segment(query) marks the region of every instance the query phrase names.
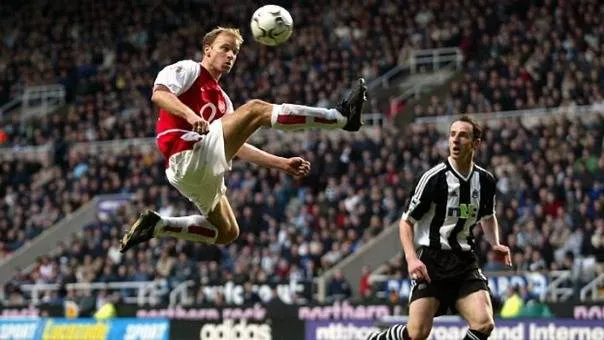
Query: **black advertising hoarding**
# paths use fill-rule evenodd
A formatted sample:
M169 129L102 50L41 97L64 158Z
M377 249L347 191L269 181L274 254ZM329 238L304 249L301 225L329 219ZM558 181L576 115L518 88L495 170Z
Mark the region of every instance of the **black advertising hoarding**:
M558 317L571 318L578 320L604 320L604 301L583 302L577 301L573 302L567 301L566 302L552 303L547 303L554 315Z
M287 321L283 320L278 321L272 320L259 321L249 320L226 320L211 322L206 321L182 320L170 320L170 339L187 340L276 340L284 339L299 340L304 340L304 323L295 322L295 320L291 320Z
M273 299L273 289L276 293L277 299L286 304L293 304L296 300L312 301L312 282L306 281L301 281L291 280L278 283L272 283L256 284L252 285L252 289L258 296L262 302L267 303ZM207 301L213 301L217 293L223 293L224 300L227 305L244 305L244 285L239 284L229 281L222 285L203 285L201 289Z
M171 320L170 339L213 340L225 339L240 340L264 340L283 339L300 340L304 339L304 322L298 320L297 315L298 307L277 302L264 305L219 307L205 306L177 307L149 308L133 306L122 306L121 313L130 314L139 318L155 318L160 316Z
M197 340L224 339L243 340L272 339L302 340L307 338L307 327L320 323L335 321L350 322L370 322L399 313L401 309L399 306L390 306L382 304L353 304L346 302L338 302L327 305L312 305L296 306L279 302L265 305L219 307L205 306L177 307L140 307L132 305L120 307L120 315L142 318L167 318L171 320L171 339L188 339ZM325 330L317 329L322 332Z

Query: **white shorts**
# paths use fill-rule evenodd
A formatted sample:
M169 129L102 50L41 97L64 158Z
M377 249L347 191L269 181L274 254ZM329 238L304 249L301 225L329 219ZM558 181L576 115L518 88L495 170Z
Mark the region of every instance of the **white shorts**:
M226 188L224 178L227 171L231 170L231 162L227 162L225 155L225 150L222 123L219 119L210 124L208 133L204 136L194 132L187 133L180 137L189 140L197 140L192 150L186 150L175 154L170 157L166 175L170 183L183 195L193 202L202 213L206 215L213 210L220 199L226 192Z

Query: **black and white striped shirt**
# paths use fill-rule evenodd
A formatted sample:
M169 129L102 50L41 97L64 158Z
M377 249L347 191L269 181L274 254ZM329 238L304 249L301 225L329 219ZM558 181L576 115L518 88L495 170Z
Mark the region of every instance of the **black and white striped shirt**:
M414 243L416 248L425 247L440 249L468 251L472 249L473 241L472 228L482 219L494 215L496 182L492 174L479 166L473 165L471 170L467 177L461 176L447 160L425 172L416 184L406 212L402 216L414 225Z

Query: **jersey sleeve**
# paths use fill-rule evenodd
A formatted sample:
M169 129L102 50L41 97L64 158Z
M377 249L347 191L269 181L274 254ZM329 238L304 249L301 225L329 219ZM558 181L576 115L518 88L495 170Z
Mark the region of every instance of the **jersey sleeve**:
M481 195L481 199L480 206L479 216L481 216L481 220L492 217L495 213L495 207L496 185L496 181L494 177L490 172L486 172L485 181L485 189L484 196Z
M154 90L158 85L162 85L168 88L174 95L178 96L187 91L193 84L199 75L200 71L200 67L199 64L191 60L184 60L164 67L158 74L154 83Z
M409 201L407 209L403 215L402 218L413 223L415 223L423 217L425 213L429 210L433 200L436 183L438 177L428 173L424 173L414 186L413 193Z

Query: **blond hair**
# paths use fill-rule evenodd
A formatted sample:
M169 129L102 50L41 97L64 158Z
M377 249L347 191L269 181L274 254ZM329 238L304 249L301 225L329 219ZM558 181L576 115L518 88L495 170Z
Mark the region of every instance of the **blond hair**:
M238 28L223 27L219 26L206 34L203 39L203 47L210 46L212 45L217 37L221 33L227 33L233 35L236 39L238 44L241 45L244 40Z

